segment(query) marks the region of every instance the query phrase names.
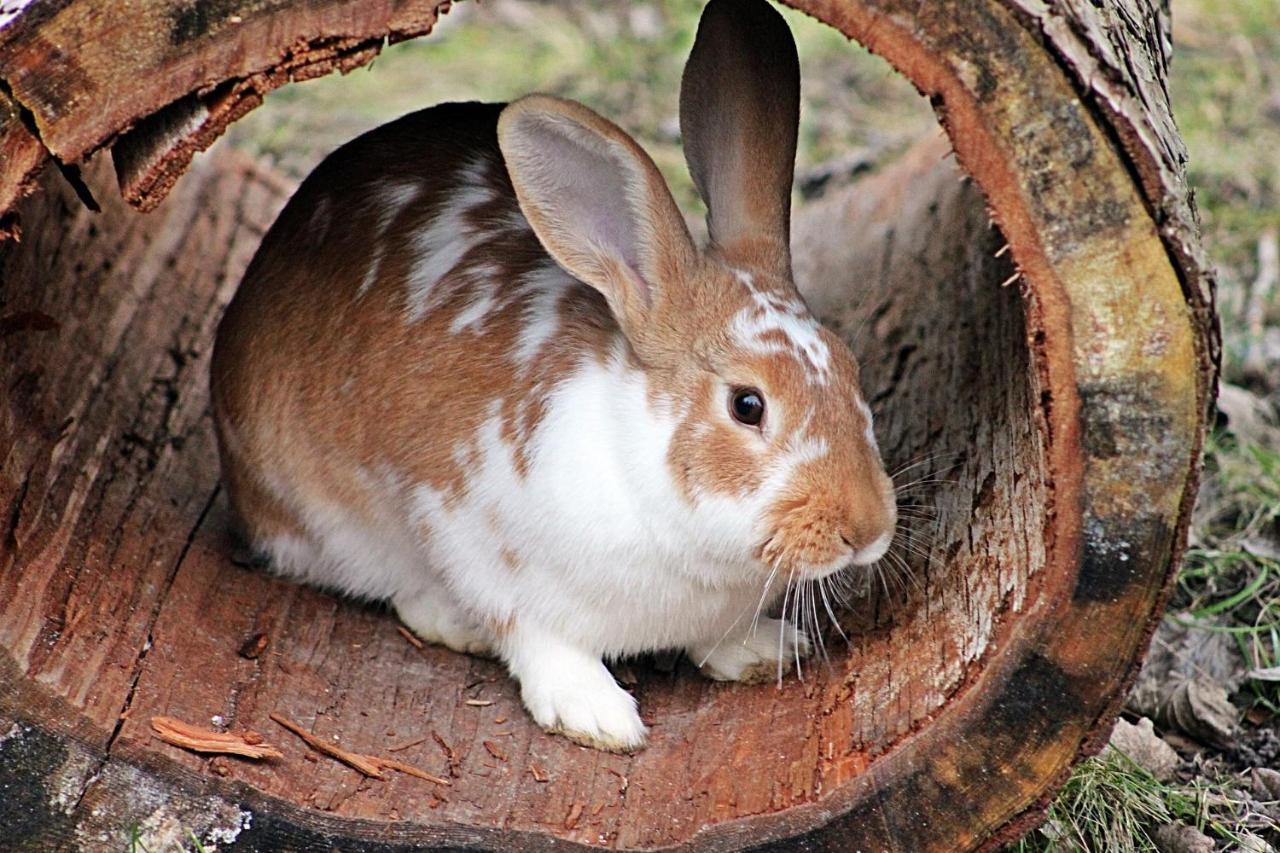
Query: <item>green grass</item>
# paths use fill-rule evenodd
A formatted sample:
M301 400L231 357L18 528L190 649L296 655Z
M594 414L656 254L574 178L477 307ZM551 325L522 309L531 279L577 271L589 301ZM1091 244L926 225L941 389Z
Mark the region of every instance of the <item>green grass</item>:
M432 36L389 47L367 68L282 88L268 96L266 105L233 126L227 135L232 144L270 158L297 178L306 175L324 154L358 134L405 113L441 102L467 100L506 101L537 90L580 100L632 133L660 167L684 210L698 215L702 211L685 168L678 131L678 93L683 64L693 40L703 0L671 0L661 3L634 3L625 15L596 3L461 4L444 17ZM861 148L877 154L893 154L937 124L925 100L883 61L854 45L837 32L797 12L785 11L801 53L803 96L798 163L803 168Z
M1044 824L1010 849L1019 853L1150 853L1158 849L1152 835L1162 824L1177 823L1195 828L1232 849L1238 849L1258 832L1277 828L1267 816L1251 811L1249 803L1239 792L1240 781L1235 779L1208 780L1200 777L1187 782L1161 782L1118 749L1106 747L1103 752L1079 765L1048 810Z
M1198 546L1190 549L1179 577L1174 605L1190 614L1189 625L1202 630L1230 633L1237 642L1246 665L1251 669L1280 667L1280 459L1280 450L1242 441L1230 436L1213 436L1207 450L1205 476L1213 481L1197 532ZM1250 700L1275 714L1280 713L1280 682L1249 681Z
M1079 765L1049 809L1044 824L1016 846L1018 853L1031 853L1041 851L1113 851L1117 853L1135 853L1155 850L1155 845L1149 834L1154 827L1174 820L1177 809L1182 803L1177 790L1160 782L1117 749L1107 747L1101 754Z
M1238 298L1257 274L1256 248L1260 237L1266 229L1280 227L1280 25L1280 4L1273 0L1173 0L1175 50L1170 87L1176 118L1190 153L1190 174L1204 225L1206 245L1219 271L1226 350L1225 378L1240 382L1241 336L1232 332L1239 328ZM1273 299L1268 319L1272 325L1280 322L1280 306Z

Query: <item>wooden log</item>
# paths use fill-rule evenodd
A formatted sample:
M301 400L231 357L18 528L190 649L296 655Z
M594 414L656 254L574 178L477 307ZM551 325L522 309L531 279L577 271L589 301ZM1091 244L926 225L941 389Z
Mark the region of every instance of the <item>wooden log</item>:
M152 850L195 835L252 849L429 845L509 849L606 847L722 849L803 843L814 849L960 850L996 846L1028 829L1073 763L1102 743L1158 615L1183 544L1217 353L1211 291L1185 190L1182 151L1168 113L1166 11L1132 3L941 2L797 0L794 4L883 55L932 99L947 132L883 172L795 212L797 277L814 307L855 345L891 464L930 455L943 480L924 491L938 518L915 529L914 582L873 590L840 615L849 644L830 632L831 662L777 688L718 685L649 661L631 665L654 738L637 756L600 755L537 732L498 665L406 642L389 616L234 565L207 414L206 362L213 324L289 186L229 153L191 163L190 157L269 89L301 74L368 61L383 40L428 31L440 3L162 2L146 4L137 26L117 27L125 3L70 0L33 6L0 35L0 153L0 212L21 217L23 240L0 248L0 782L0 823L18 843L60 849L122 847L137 826ZM448 788L398 773L371 780L335 762L309 763L302 742L277 741L285 758L265 764L198 756L151 737L152 716L266 733L274 712L351 754L388 755L451 782ZM103 214L89 214L55 170L22 202L42 161L75 164L111 145L116 176L101 157L85 171ZM254 657L238 652L260 634L270 639Z

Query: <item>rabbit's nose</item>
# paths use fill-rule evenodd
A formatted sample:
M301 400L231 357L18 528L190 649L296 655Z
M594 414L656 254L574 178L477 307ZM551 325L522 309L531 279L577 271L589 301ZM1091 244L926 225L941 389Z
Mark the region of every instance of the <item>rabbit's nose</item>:
M892 541L894 531L890 529L882 533L868 544L854 550L852 561L854 565L868 565L874 563L885 555Z

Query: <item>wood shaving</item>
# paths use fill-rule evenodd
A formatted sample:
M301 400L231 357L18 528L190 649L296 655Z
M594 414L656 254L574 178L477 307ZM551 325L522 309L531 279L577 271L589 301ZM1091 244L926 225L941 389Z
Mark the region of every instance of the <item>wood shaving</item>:
M507 761L507 756L497 744L490 740L484 740L483 745L490 755L501 761Z
M474 707L487 707L494 704L492 700L469 699L465 701L466 705Z
M397 752L405 750L423 743L428 739L427 735L422 737L416 738L405 743L394 746L388 748L387 752Z
M437 732L432 731L431 736L440 747L445 754L448 765L449 777L457 778L460 774L461 761L452 748Z
M413 646L419 650L423 650L425 646L424 642L416 636L408 629L404 626L397 626L398 632Z
M565 829L571 830L575 828L583 812L583 804L575 802L571 807L569 812L564 822Z
M237 652L243 658L252 660L258 658L266 649L269 643L269 636L264 632L258 632L246 639Z
M448 780L428 773L410 765L392 759L352 752L333 745L307 731L297 724L272 711L270 718L299 737L313 749L351 767L367 777L378 779L385 779L384 770L394 770L441 785L451 785Z
M230 754L257 760L283 758L283 753L266 744L261 736L253 732L233 733L204 729L167 716L153 716L149 722L157 737L169 744L200 753Z
M550 777L544 769L535 764L531 764L528 769L535 782L542 783L548 782Z

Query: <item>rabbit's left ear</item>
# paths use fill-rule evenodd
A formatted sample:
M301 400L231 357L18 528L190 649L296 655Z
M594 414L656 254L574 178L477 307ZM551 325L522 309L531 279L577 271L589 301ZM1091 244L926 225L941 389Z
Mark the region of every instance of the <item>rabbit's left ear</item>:
M689 233L662 176L650 158L624 131L580 104L544 95L530 95L507 106L498 119L498 139L522 211L547 252L565 269L603 294L625 335L634 343L643 336L657 305L671 298L673 289L682 287L697 256Z
M789 266L789 218L799 115L799 64L794 42L783 17L764 0L711 0L704 10L693 48L683 74L680 99L680 120L686 159L696 187L709 208L708 223L711 240L730 256L746 252L758 257L761 252Z

